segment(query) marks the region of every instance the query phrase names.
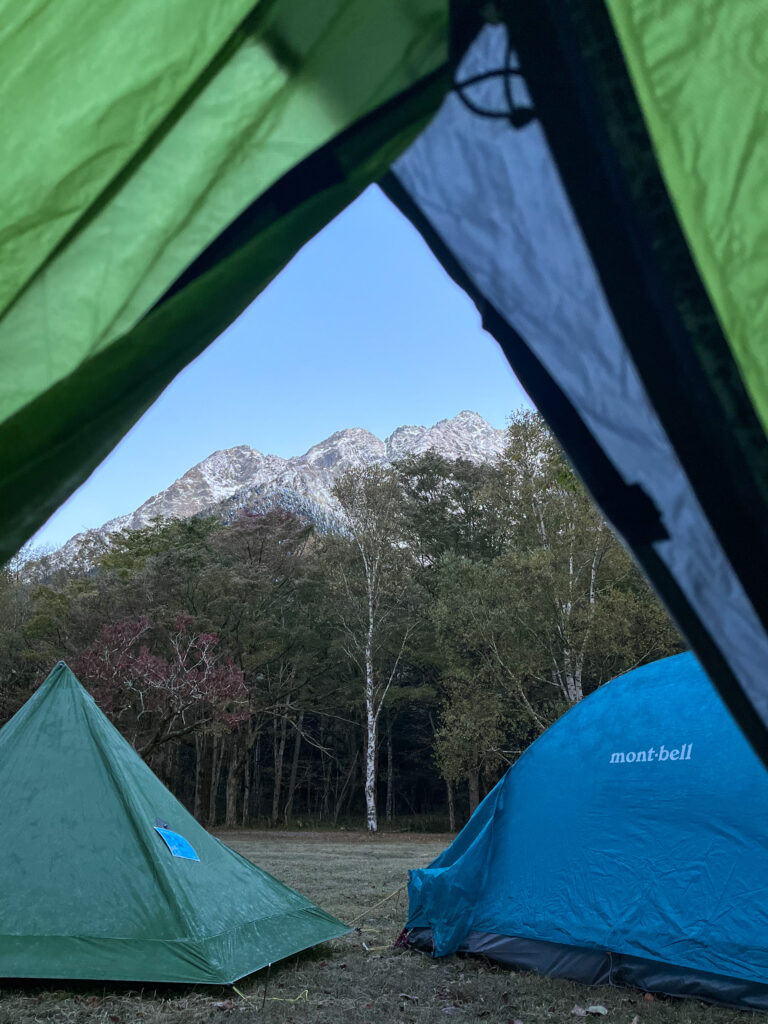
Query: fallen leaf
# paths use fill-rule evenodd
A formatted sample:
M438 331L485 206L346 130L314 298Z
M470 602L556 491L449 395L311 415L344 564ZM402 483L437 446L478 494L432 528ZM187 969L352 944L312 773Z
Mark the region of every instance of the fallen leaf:
M646 992L643 997L644 1001L649 1002L655 1001L655 998L653 994L649 992Z
M587 1017L587 1009L575 1004L570 1014L577 1017Z
M608 1011L605 1006L599 1005L595 1005L587 1007L587 1014L602 1015L607 1015Z

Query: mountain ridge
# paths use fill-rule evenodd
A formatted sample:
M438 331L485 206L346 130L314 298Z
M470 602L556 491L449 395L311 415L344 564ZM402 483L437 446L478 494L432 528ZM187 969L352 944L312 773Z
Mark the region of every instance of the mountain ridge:
M332 514L335 504L332 488L336 478L348 469L369 464L386 465L409 454L419 454L431 450L451 459L463 458L477 462L493 461L503 450L505 431L494 428L477 413L465 410L451 418L441 420L431 426L405 425L398 427L383 440L363 428L353 427L337 431L302 454L288 458L264 453L245 444L215 451L188 470L165 489L150 497L131 513L113 518L100 527L76 534L58 549L57 556L64 563L74 560L83 548L108 542L109 534L122 530L139 529L158 519L184 519L226 505L230 509L272 507L277 504L302 508L310 518Z

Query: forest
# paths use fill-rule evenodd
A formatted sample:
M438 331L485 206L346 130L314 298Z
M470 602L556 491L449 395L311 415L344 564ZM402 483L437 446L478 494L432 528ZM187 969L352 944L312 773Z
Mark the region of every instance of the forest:
M683 641L658 600L569 467L541 417L517 411L509 419L505 451L494 464L450 461L430 451L387 466L366 465L337 479L337 514L316 525L280 508L231 516L203 515L113 535L109 546L62 567L52 555L18 558L0 570L0 725L19 709L60 658L65 660L114 724L178 798L206 825L255 826L405 828L458 829L502 774L550 724L603 682L635 666L683 650Z

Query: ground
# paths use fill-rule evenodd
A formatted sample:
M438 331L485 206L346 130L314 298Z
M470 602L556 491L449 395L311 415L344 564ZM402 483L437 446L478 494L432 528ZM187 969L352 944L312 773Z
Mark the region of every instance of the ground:
M401 890L408 868L428 864L450 840L450 836L383 835L370 839L362 833L222 832L221 839L344 921L358 925L359 930L273 967L239 983L237 990L181 987L166 990L32 984L0 987L0 1024L199 1024L209 1021L225 1024L392 1024L436 1024L451 1019L499 1024L576 1024L580 1019L618 1024L742 1024L748 1019L743 1012L705 1006L699 1002L658 999L650 1001L635 991L605 987L592 988L501 969L481 959L452 957L437 961L411 951L391 949L406 917L406 898ZM595 1013L583 1018L572 1011L603 1006L608 1014Z

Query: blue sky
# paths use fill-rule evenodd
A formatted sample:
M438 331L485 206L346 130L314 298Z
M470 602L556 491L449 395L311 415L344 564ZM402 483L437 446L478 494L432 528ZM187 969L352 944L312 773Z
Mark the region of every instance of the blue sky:
M117 515L129 512L215 450L244 444L285 457L298 455L336 430L361 426L383 438L401 424L431 424L468 408L478 412L496 427L503 427L511 410L530 403L493 339L482 330L476 308L446 275L417 233L376 187L372 187L308 244L228 330L176 378L124 440L34 538L34 545L57 546L80 530L98 526Z

